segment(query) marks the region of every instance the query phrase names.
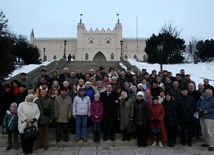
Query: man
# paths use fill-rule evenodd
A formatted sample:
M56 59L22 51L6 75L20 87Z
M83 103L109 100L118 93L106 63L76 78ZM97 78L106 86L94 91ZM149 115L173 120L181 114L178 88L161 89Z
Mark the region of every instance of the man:
M76 142L77 142L82 138L84 142L87 142L87 120L90 116L90 108L91 102L89 96L88 97L85 93L85 89L83 88L79 88L78 95L74 98L73 105L73 117L76 118Z
M202 96L206 95L205 94L204 84L203 83L199 83L198 86L198 90L197 90L201 95Z
M32 89L33 87L31 82L28 78L27 80L27 74L23 72L22 74L21 72L20 79L17 81L19 81L21 85L26 85L27 90L28 89Z
M121 87L122 90L124 87L124 83L128 81L128 80L124 71L121 71L121 75L117 80Z
M14 101L19 105L19 103L26 101L25 100L25 98L28 94L27 90L26 85L20 85L19 88L19 92L15 97Z
M131 68L127 68L126 75L127 80L132 80L133 75L132 75L131 71L132 73Z
M44 150L48 150L48 144L47 140L48 128L50 121L51 123L54 117L54 109L53 102L47 95L47 91L44 89L43 88L40 92L40 95L38 99L36 99L35 103L37 104L41 113L40 116L38 124L38 133L36 147L33 149L36 150L42 147Z
M45 78L46 81L49 82L50 78L47 73L47 70L46 69L42 69L40 73L40 76L37 80L37 82L39 82L41 78Z
M83 79L84 78L84 74L83 76L81 69L79 67L76 71L76 73L75 77L78 79Z
M59 142L61 139L61 131L63 128L63 137L65 142L68 142L68 124L70 117L71 119L72 107L72 100L67 94L67 89L64 87L62 87L60 93L60 95L55 97L55 103L54 101L55 111L55 117L57 125L56 130L57 137L56 142Z
M197 103L197 110L200 114L200 122L203 136L204 136L205 143L200 146L204 147L208 147L209 152L210 151L214 151L214 104L213 91L211 89L207 89L205 92L205 96L202 96L200 100Z
M70 76L69 71L70 70L66 67L63 69L63 73L59 75L60 79L62 83Z
M111 141L115 141L115 123L117 120L117 114L118 98L116 94L112 91L112 87L113 86L109 85L105 88L108 89L104 92L100 94L100 99L103 104L103 121L104 137L104 141L107 141L110 134L110 137Z
M173 84L173 88L168 91L174 96L175 100L176 99L180 96L181 90L179 89L179 85L178 81L174 81Z
M70 72L70 76L65 80L68 81L71 88L73 88L73 85L78 85L78 78L75 77L75 73L76 72L72 71Z
M195 103L193 97L189 96L188 95L188 88L183 87L181 91L181 95L178 99L177 97L177 102L179 110L180 115L181 114L180 118L181 126L181 143L184 147L185 146L187 142L187 144L190 148L192 145L192 134L193 128L192 130L193 115L195 111ZM186 135L186 131L187 129L187 133Z
M204 79L203 83L204 81L204 89L206 90L207 89L211 89L213 92L214 88L213 86L209 84L209 79Z

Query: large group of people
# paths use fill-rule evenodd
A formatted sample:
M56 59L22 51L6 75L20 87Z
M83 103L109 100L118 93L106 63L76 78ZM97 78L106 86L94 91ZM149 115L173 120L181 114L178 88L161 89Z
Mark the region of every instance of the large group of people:
M87 143L87 128L93 125L94 142L100 142L101 138L100 136L103 132L103 141L111 140L115 142L115 133L118 132L122 134L122 141L130 141L134 130L137 137L137 143L138 147L147 147L147 140L152 141L152 146L164 147L163 142L167 142L167 147L174 147L176 144L176 137L180 136L182 145L192 147L192 137L200 139L202 135L205 141L201 146L208 147L209 152L214 150L214 103L213 92L214 88L209 83L209 79L205 79L196 86L196 82L192 81L189 74L185 74L185 70L181 69L174 77L170 71L165 70L160 73L153 69L150 74L146 69L133 73L130 68L124 70L109 68L108 73L102 66L97 70L87 68L84 73L79 67L76 71L65 67L60 75L58 71L53 71L50 76L45 69L41 69L41 74L34 86L28 78L26 73L21 73L20 79L14 80L1 86L0 103L0 124L2 124L2 133L8 133L8 144L6 149L18 149L18 135L21 134L21 139L22 149L25 154L31 154L33 151L41 148L48 149L48 128L51 126L56 128L56 142L63 140L68 143L69 137L69 131L76 135L76 142L82 140ZM38 131L37 139L26 139L24 129L29 126L36 126ZM12 146L12 136L14 136L14 146Z

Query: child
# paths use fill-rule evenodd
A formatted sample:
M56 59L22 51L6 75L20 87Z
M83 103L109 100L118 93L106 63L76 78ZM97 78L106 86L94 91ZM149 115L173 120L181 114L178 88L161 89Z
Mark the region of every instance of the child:
M10 108L5 115L3 122L4 127L6 131L8 134L8 144L6 150L8 150L12 149L12 135L14 135L14 149L17 150L18 150L18 124L17 107L17 102L16 104L15 102L10 105Z
M94 133L93 131L94 135L94 142L100 142L100 127L102 119L103 109L103 105L101 101L100 100L100 96L99 94L95 94L94 96L94 100L91 104L90 108L91 118L92 118Z

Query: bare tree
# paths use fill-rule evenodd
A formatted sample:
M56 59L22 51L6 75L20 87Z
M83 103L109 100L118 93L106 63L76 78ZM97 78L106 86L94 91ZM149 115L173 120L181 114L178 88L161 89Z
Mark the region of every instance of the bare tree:
M168 34L173 35L171 36L178 38L176 37L180 37L179 36L182 31L183 30L178 30L178 26L174 26L173 24L174 22L170 20L169 22L164 24L164 26L160 29L160 33L164 34Z

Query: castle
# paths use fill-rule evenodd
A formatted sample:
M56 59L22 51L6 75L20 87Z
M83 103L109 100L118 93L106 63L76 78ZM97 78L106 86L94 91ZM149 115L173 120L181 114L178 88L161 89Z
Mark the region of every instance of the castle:
M77 26L77 38L36 38L34 34L33 29L30 36L30 43L38 47L40 53L41 59L51 60L54 59L59 59L63 57L68 57L69 54L74 60L81 61L118 61L122 58L134 58L145 62L147 57L145 52L146 42L146 38L122 38L122 24L118 21L114 29L111 31L109 27L107 30L103 29L99 30L96 28L95 30L91 29L87 31L84 24L81 19Z

